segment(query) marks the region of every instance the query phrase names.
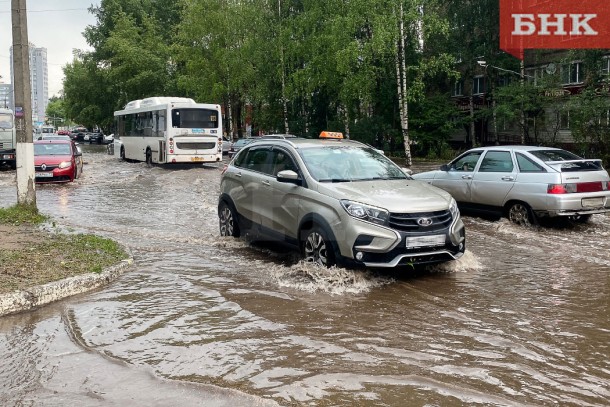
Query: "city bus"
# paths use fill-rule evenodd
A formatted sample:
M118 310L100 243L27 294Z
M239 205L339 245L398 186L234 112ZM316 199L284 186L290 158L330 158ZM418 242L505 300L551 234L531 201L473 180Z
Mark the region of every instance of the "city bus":
M115 132L114 137L114 154L124 160L143 161L150 165L155 164L220 162L222 158L222 118L220 105L197 103L192 98L168 97L151 97L146 99L130 101L123 110L114 111Z

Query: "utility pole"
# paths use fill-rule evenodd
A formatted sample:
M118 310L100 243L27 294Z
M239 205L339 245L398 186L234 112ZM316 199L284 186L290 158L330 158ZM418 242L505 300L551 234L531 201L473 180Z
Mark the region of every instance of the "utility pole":
M14 110L16 131L16 157L17 189L17 204L36 207L34 150L32 129L31 92L29 58L29 43L27 29L27 21L26 0L11 0L13 48L13 62L15 106Z

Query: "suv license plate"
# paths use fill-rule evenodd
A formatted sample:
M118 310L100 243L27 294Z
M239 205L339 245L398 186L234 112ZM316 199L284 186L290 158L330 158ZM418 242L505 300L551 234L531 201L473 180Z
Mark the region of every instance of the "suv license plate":
M406 247L409 248L430 247L433 246L441 246L445 244L446 236L444 235L431 235L427 236L423 236L407 237L406 242Z
M598 197L596 198L583 198L581 202L582 206L585 207L601 207L604 205L604 201L603 197Z
M49 172L36 172L35 175L35 177L52 177L53 175L53 173Z

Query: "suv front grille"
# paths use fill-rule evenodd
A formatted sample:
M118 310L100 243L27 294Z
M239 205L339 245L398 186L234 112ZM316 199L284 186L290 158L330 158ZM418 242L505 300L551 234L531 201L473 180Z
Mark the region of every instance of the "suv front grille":
M390 227L397 230L407 232L430 232L445 229L450 226L452 219L451 213L447 210L440 211L419 213L390 213ZM430 219L431 223L427 226L423 226L418 223L418 220L424 218Z

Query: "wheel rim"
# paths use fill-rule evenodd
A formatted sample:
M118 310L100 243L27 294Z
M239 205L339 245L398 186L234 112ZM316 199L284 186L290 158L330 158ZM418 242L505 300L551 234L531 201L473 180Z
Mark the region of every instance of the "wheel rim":
M326 242L321 234L317 232L311 232L307 237L304 248L304 256L306 261L315 263L321 265L326 266L328 263L328 254Z
M233 222L233 216L231 210L226 206L224 206L221 211L219 216L219 220L220 232L221 236L233 236L234 231Z
M523 204L515 204L510 208L509 215L509 219L513 222L520 225L527 226L531 225L528 208Z

